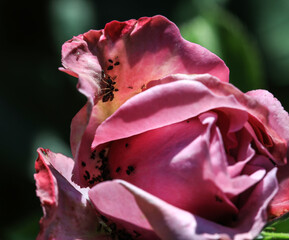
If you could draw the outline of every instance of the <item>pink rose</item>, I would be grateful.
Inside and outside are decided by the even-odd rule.
[[[38,239],[133,239],[252,239],[260,232],[270,216],[279,216],[289,208],[289,203],[278,207],[279,201],[289,200],[288,190],[283,186],[276,196],[281,178],[275,174],[280,174],[286,161],[289,119],[278,100],[265,90],[259,90],[243,93],[228,83],[228,70],[222,60],[201,46],[185,41],[175,25],[162,16],[122,22],[114,21],[106,25],[104,30],[92,30],[65,43],[62,54],[63,71],[79,78],[78,88],[88,99],[87,103],[74,118],[71,125],[71,147],[74,161],[60,154],[56,154],[40,148],[36,168],[37,193],[45,210]],[[285,172],[282,179],[288,178]]]

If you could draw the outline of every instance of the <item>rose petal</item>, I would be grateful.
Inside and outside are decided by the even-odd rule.
[[[75,77],[79,77],[78,86],[78,90],[82,93],[88,98],[92,104],[94,100],[94,94],[100,92],[99,83],[94,79],[101,78],[101,67],[98,58],[90,52],[88,44],[84,41],[82,35],[80,35],[68,41],[62,46],[62,65],[65,67],[59,69]]]
[[[226,221],[227,217],[238,213],[235,207],[216,185],[214,181],[216,178],[225,179],[221,176],[226,174],[226,156],[210,147],[217,144],[209,141],[211,137],[211,131],[210,127],[203,126],[198,119],[190,119],[190,120],[154,130],[126,139],[120,140],[111,144],[108,156],[111,176],[114,179],[123,179],[166,201],[175,206],[193,212],[211,219]],[[206,202],[208,206],[204,208]],[[226,178],[228,182],[231,179]],[[211,211],[207,210],[211,207]]]
[[[81,92],[86,95],[89,99],[99,98],[102,78],[101,70],[116,80],[116,87],[119,91],[113,93],[114,100],[103,103],[102,101],[98,102],[102,109],[107,117],[129,98],[142,91],[143,87],[151,80],[158,79],[171,74],[178,73],[198,74],[203,73],[209,73],[224,81],[228,81],[229,71],[223,61],[215,55],[199,45],[188,42],[182,38],[176,25],[171,22],[163,16],[155,16],[150,18],[144,17],[137,20],[131,20],[124,22],[113,21],[107,24],[103,30],[92,30],[82,35],[77,36],[63,45],[62,56],[62,62],[66,72],[79,77],[79,82],[78,86]]]
[[[256,100],[256,96],[251,98],[250,94],[245,94],[230,84],[218,81],[212,81],[207,78],[202,78],[200,77],[199,81],[205,85],[212,91],[216,94],[223,96],[229,96],[233,94],[237,101],[243,105],[247,110],[250,115],[249,123],[252,127],[257,135],[258,139],[264,146],[268,148],[270,152],[273,156],[272,159],[277,163],[282,165],[282,164],[286,163],[286,159],[287,145],[284,139],[274,130],[282,128],[281,123],[286,125],[289,124],[289,118],[283,118],[283,122],[273,122],[279,125],[274,127],[271,125],[272,119],[276,119],[276,108],[274,107],[272,108],[261,100],[260,101]],[[284,117],[285,113],[279,113]],[[274,105],[278,105],[277,103]]]
[[[266,140],[270,139],[271,143],[270,152],[272,159],[281,164],[284,164],[284,158],[287,148],[285,140],[278,135],[271,127],[268,119],[271,113],[267,106],[259,104],[256,100],[245,95],[232,85],[220,81],[216,78],[209,75],[191,75],[191,81],[187,80],[187,74],[185,77],[186,80],[182,80],[182,74],[174,76],[168,76],[175,81],[155,86],[136,96],[130,99],[114,114],[99,126],[96,132],[94,140],[92,144],[93,148],[102,143],[130,136],[153,129],[181,121],[212,109],[225,108],[238,109],[241,115],[243,111],[243,118],[248,117],[246,112],[248,112],[250,117],[249,121],[254,132],[258,133],[257,140],[262,144],[266,145]],[[265,149],[265,145],[263,149],[266,154]],[[117,128],[112,126],[118,126]]]
[[[226,155],[223,149],[222,140],[219,132],[215,125],[217,115],[212,112],[208,112],[199,116],[201,122],[196,118],[153,130],[128,138],[119,140],[111,144],[108,157],[109,159],[109,171],[113,179],[122,179],[133,184],[138,187],[175,206],[211,220],[224,223],[230,221],[239,212],[231,201],[233,197],[243,193],[257,183],[262,180],[265,174],[264,169],[246,175],[238,176],[232,179],[227,171],[227,160]]]
[[[236,196],[240,194],[254,185],[261,180],[264,176],[266,172],[263,168],[259,170],[247,175],[236,176],[235,178],[231,178],[227,171],[227,163],[226,154],[224,150],[223,142],[222,137],[219,130],[216,126],[217,118],[216,114],[215,115],[209,112],[202,114],[199,117],[203,125],[208,125],[207,143],[207,147],[201,150],[211,154],[210,155],[209,159],[203,168],[205,177],[211,179],[214,183],[217,186],[221,189],[223,193],[230,197]]]
[[[135,135],[143,132],[161,127],[185,120],[212,109],[224,108],[239,109],[239,121],[243,122],[248,117],[244,107],[238,102],[232,94],[227,96],[217,95],[206,86],[198,81],[203,78],[209,81],[221,83],[219,80],[209,75],[192,75],[190,80],[182,80],[182,76],[178,75],[168,77],[176,80],[166,84],[158,85],[147,90],[142,93],[137,95],[130,99],[109,118],[97,128],[92,146],[93,148],[102,143]],[[117,128],[113,126],[118,126]]]
[[[223,226],[206,220],[204,219],[168,204],[152,195],[124,181],[117,180],[120,184],[126,187],[135,197],[137,204],[161,239],[227,239],[231,238],[236,240],[249,239],[253,239],[261,230],[266,223],[266,208],[269,202],[275,194],[277,190],[276,169],[272,169],[256,187],[252,193],[249,199],[242,209],[240,215],[232,228]]]
[[[284,166],[280,166],[278,169],[277,178],[278,176],[279,187],[278,191],[274,198],[270,204],[269,209],[269,213],[271,218],[278,217],[288,212],[289,212],[289,165],[288,163]]]
[[[265,90],[254,90],[246,93],[246,96],[247,95],[253,98],[257,101],[264,106],[268,106],[269,110],[270,110],[269,121],[270,126],[282,137],[288,142],[289,142],[289,116],[287,112],[284,109],[279,101],[269,92]]]
[[[81,143],[82,138],[86,128],[89,122],[91,112],[89,104],[86,104],[74,117],[72,120],[71,126],[70,139],[70,144],[73,157],[75,158],[75,157],[79,150]]]
[[[99,224],[94,210],[88,201],[88,189],[81,189],[76,185],[70,181],[72,169],[74,164],[73,160],[60,154],[54,154],[48,150],[40,149],[38,151],[39,156],[35,164],[36,172],[35,177],[37,188],[37,194],[40,199],[43,209],[44,215],[40,222],[40,232],[37,239],[53,239],[57,240],[84,239],[112,239],[104,235],[99,234],[96,230]]]
[[[268,172],[261,182],[259,182],[250,195],[245,204],[240,210],[239,221],[236,230],[240,232],[245,232],[250,230],[251,237],[248,237],[248,239],[253,239],[261,230],[267,222],[268,217],[267,214],[267,208],[270,202],[276,194],[278,190],[278,183],[276,178],[277,168],[274,168]],[[247,239],[246,237],[242,238],[240,233],[240,239]]]
[[[239,132],[238,137],[239,138],[238,145],[238,153],[236,157],[230,164],[227,168],[227,169],[229,173],[232,178],[237,176],[240,175],[246,164],[252,159],[255,154],[255,150],[251,147],[252,141],[252,137],[246,129],[244,128]]]
[[[91,104],[88,102],[78,113],[72,120],[70,142],[71,140],[71,147],[75,162],[74,168],[78,170],[73,170],[73,175],[72,180],[78,184],[83,187],[87,186],[87,181],[93,181],[90,177],[99,175],[99,170],[95,168],[98,155],[95,151],[91,151],[91,144],[94,137],[94,133],[96,129],[101,122],[102,116],[102,111],[99,111],[99,105],[94,105],[91,111]]]
[[[150,225],[143,214],[138,207],[134,200],[134,198],[129,192],[114,181],[107,181],[98,184],[89,191],[89,196],[92,202],[98,211],[108,219],[117,225],[119,231],[125,228],[126,232],[133,236],[137,235],[137,239],[159,239],[154,233]]]
[[[228,235],[232,231],[228,228],[215,223],[211,222],[192,214],[188,212],[175,207],[144,191],[125,181],[121,180],[116,180],[116,182],[125,187],[135,198],[134,200],[139,208],[143,213],[148,220],[155,231],[161,239],[175,240],[198,239],[202,240],[209,239],[229,239]]]

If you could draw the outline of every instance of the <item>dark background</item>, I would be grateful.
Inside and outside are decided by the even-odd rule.
[[[0,182],[1,186],[0,209],[0,239],[10,240],[35,239],[38,231],[38,222],[42,214],[39,201],[35,194],[34,175],[34,162],[37,157],[36,149],[41,146],[70,156],[69,143],[70,121],[77,112],[84,104],[86,100],[75,88],[77,80],[59,71],[61,64],[61,45],[67,40],[90,29],[100,29],[111,20],[125,20],[159,14],[166,16],[179,26],[184,37],[189,40],[203,45],[224,59],[231,71],[231,82],[244,91],[259,88],[265,88],[273,92],[287,110],[289,109],[289,39],[289,0],[272,1],[268,0],[203,0],[157,1],[153,0],[141,1],[124,1],[108,0],[104,1],[82,0],[45,0],[36,2],[22,1],[4,1],[0,3],[1,15],[1,48],[0,127]]]

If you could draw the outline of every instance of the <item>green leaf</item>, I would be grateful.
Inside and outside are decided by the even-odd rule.
[[[285,239],[283,240],[289,239],[289,213],[288,213],[286,214],[285,214],[279,218],[275,219],[267,224],[257,238],[254,239],[258,240],[257,239],[263,240],[280,239]]]
[[[256,239],[271,240],[276,239],[280,239],[284,240],[289,239],[289,234],[287,233],[280,233],[268,232],[262,231],[260,235],[261,235],[261,237],[257,237]]]

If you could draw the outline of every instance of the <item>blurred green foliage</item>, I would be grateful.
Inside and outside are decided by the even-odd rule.
[[[183,37],[189,41],[197,43],[207,48],[222,58],[228,66],[230,70],[230,81],[239,88],[244,91],[260,88],[265,88],[266,84],[263,77],[262,63],[260,59],[258,49],[255,43],[242,24],[235,16],[216,2],[211,0],[207,1],[191,1],[190,9],[197,9],[196,17],[184,22],[180,27]],[[209,7],[211,11],[207,11]],[[211,5],[208,6],[209,2]]]
[[[202,0],[158,1],[150,0],[138,2],[131,0],[125,2],[113,0],[107,1],[83,0],[51,0],[34,2],[20,1],[1,1],[1,7],[6,13],[0,15],[2,52],[2,85],[0,89],[1,128],[0,151],[1,166],[4,171],[0,174],[0,180],[4,195],[0,201],[0,239],[9,240],[35,239],[38,230],[38,222],[42,213],[39,201],[36,196],[33,175],[33,168],[37,147],[49,148],[54,151],[69,155],[69,128],[71,120],[76,113],[85,103],[86,99],[77,92],[75,87],[77,80],[58,71],[61,64],[60,48],[63,42],[90,29],[100,29],[108,22],[115,19],[122,21],[132,18],[161,14],[167,17],[179,26],[182,34],[187,40],[201,44],[224,59],[230,70],[231,82],[244,91],[259,88],[267,88],[280,100],[287,110],[289,110],[288,92],[289,88],[288,70],[289,66],[289,0],[272,1],[268,0]],[[288,218],[286,216],[268,226],[257,239],[275,239],[286,238],[289,227]]]
[[[256,239],[257,240],[261,239],[264,240],[278,239],[282,239],[284,240],[289,239],[289,213],[283,215],[283,216],[272,221],[265,226],[263,230]]]
[[[51,0],[49,3],[49,18],[51,26],[52,35],[56,44],[57,48],[61,49],[60,48],[63,43],[71,38],[80,34],[92,28],[96,25],[97,13],[97,9],[94,3],[90,0]]]

